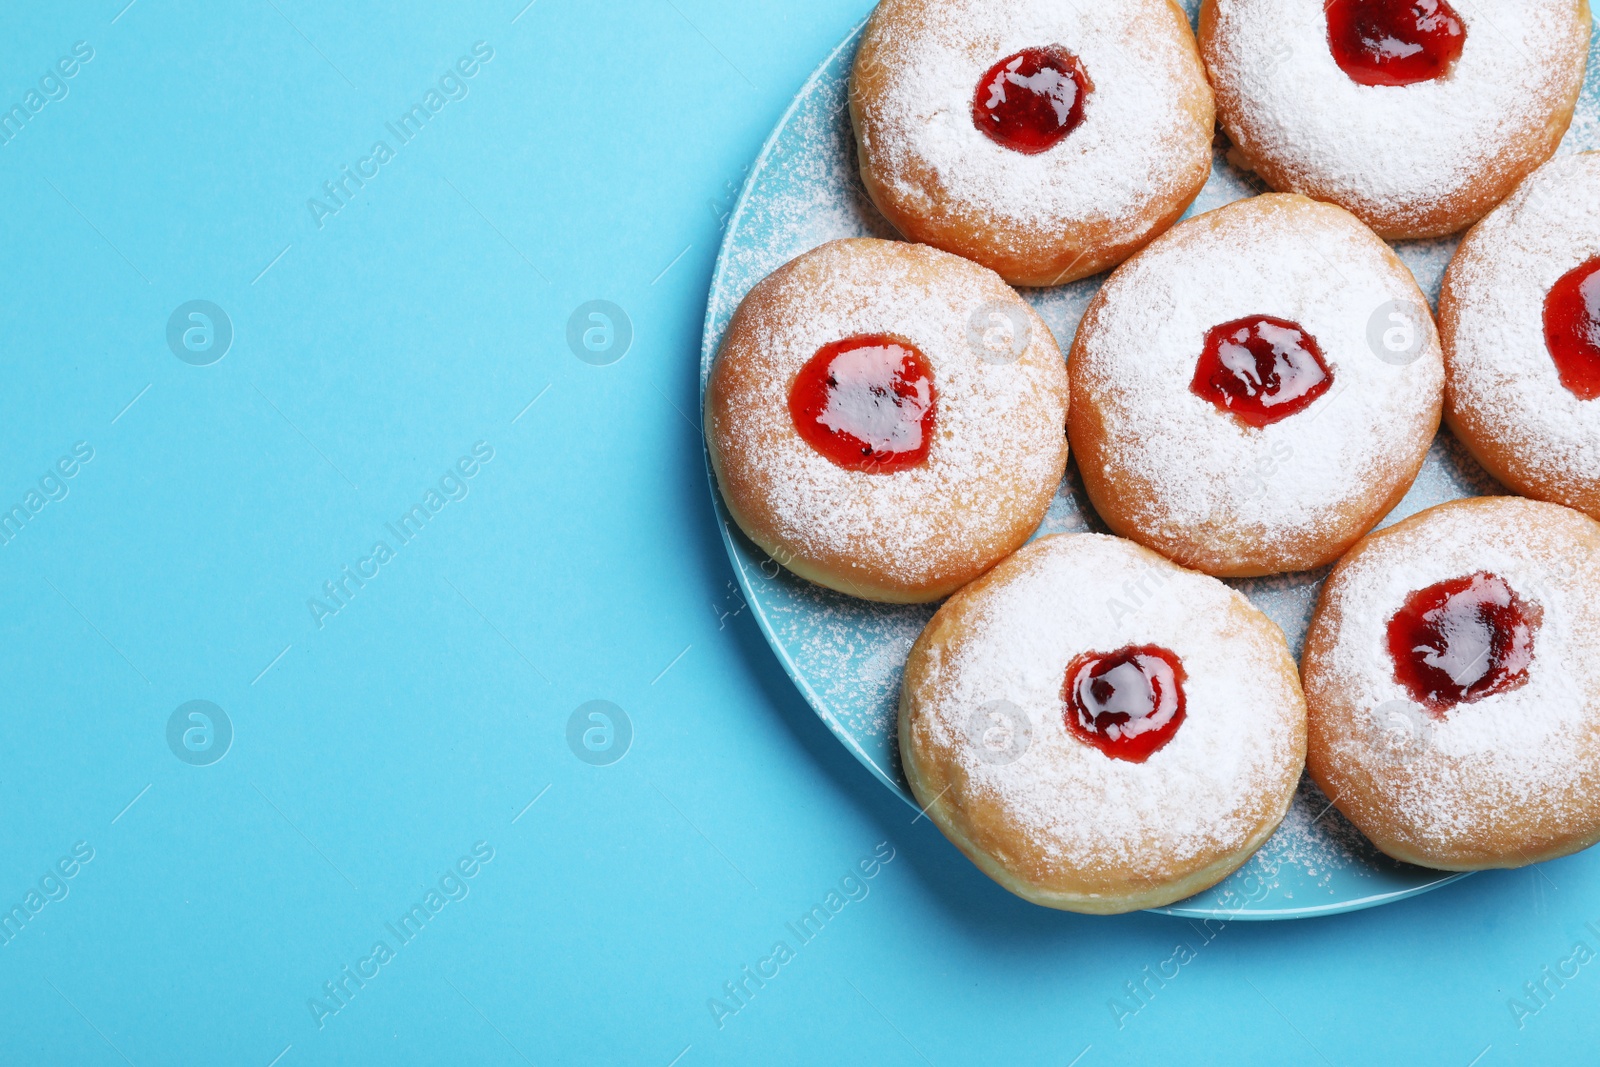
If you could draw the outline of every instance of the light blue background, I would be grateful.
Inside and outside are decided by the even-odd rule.
[[[557,1],[423,5],[113,0],[61,10],[11,5],[0,19],[0,106],[9,107],[80,39],[95,55],[0,153],[0,508],[10,508],[79,440],[95,455],[0,553],[0,907],[10,908],[80,840],[95,854],[0,952],[0,1062],[89,1064],[608,1063],[1039,1063],[1258,1062],[1491,1064],[1591,1057],[1600,1028],[1600,959],[1580,970],[1519,1028],[1507,1001],[1585,942],[1600,951],[1600,858],[1588,854],[1527,871],[1483,875],[1401,904],[1333,919],[1200,930],[1164,916],[1089,919],[1030,907],[992,885],[843,751],[794,691],[736,597],[708,498],[695,407],[699,328],[720,230],[748,163],[800,84],[870,5],[663,0],[603,6]],[[495,57],[320,230],[305,202],[357,160],[479,40]],[[320,1029],[306,1002],[358,960],[477,841],[495,856]],[[636,339],[620,363],[591,367],[566,348],[567,316],[589,299],[615,300],[631,315]],[[167,717],[192,698],[222,705],[236,730],[230,752],[213,766],[188,766],[166,747]],[[625,708],[636,733],[626,758],[601,768],[578,761],[565,742],[570,712],[597,697]],[[197,297],[227,309],[236,337],[221,362],[195,368],[167,349],[168,315]],[[495,456],[408,546],[385,531],[480,440]],[[787,928],[883,841],[896,857],[805,946]],[[397,555],[320,629],[305,602],[383,539]],[[783,939],[795,956],[719,1029],[706,1003]],[[1140,1007],[1125,991],[1184,941],[1197,953]]]

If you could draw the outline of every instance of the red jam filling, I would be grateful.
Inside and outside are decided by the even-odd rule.
[[[1315,340],[1294,322],[1265,316],[1252,316],[1219,325],[1208,331],[1190,390],[1253,427],[1261,428],[1302,411],[1327,392],[1332,384],[1332,374]]]
[[[1045,152],[1070,134],[1082,122],[1085,99],[1093,87],[1076,55],[1059,46],[1027,48],[999,61],[980,79],[973,101],[973,120],[978,129],[1000,145],[1027,155]]]
[[[1569,272],[1556,282],[1546,297],[1544,308],[1544,323],[1547,346],[1556,365],[1561,384],[1582,400],[1600,399],[1600,257],[1596,257]]]
[[[1070,733],[1112,758],[1141,763],[1172,740],[1185,717],[1184,671],[1177,654],[1156,646],[1129,646],[1112,653],[1089,652],[1073,658],[1067,669],[1063,691],[1065,721]]]
[[[845,469],[888,474],[918,465],[927,460],[936,420],[936,397],[931,368],[922,353],[912,344],[886,335],[862,335],[826,344],[802,367],[791,388],[789,403],[792,418],[799,435],[821,454]]]
[[[1417,702],[1440,718],[1456,704],[1472,702],[1523,686],[1534,655],[1533,640],[1543,615],[1539,606],[1520,597],[1503,578],[1485,571],[1431,585],[1410,595],[1388,624],[1388,642],[1397,680]]]
[[[1356,83],[1372,86],[1402,86],[1443,77],[1462,53],[1466,34],[1461,19],[1445,0],[1331,0],[1325,6],[1332,54],[1339,67]]]

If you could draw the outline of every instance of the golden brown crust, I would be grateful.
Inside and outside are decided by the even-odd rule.
[[[1552,442],[1543,441],[1519,424],[1511,406],[1472,399],[1483,394],[1485,388],[1468,389],[1467,377],[1473,372],[1458,354],[1458,338],[1465,316],[1505,315],[1508,309],[1499,307],[1475,307],[1462,293],[1469,275],[1493,269],[1509,241],[1519,254],[1530,246],[1553,257],[1555,253],[1540,241],[1516,236],[1516,219],[1501,219],[1499,211],[1476,224],[1464,237],[1443,278],[1439,300],[1439,324],[1446,368],[1444,422],[1491,477],[1520,495],[1574,508],[1600,520],[1600,479],[1585,476],[1571,464],[1544,462],[1547,457],[1537,454],[1552,448]],[[1563,172],[1584,159],[1600,165],[1600,152],[1586,152],[1552,161],[1546,171],[1561,165]],[[1542,171],[1527,180],[1529,185],[1554,177]],[[1503,206],[1510,212],[1523,198],[1520,194]],[[1584,182],[1590,174],[1570,173],[1571,180]],[[1546,350],[1535,358],[1547,359]]]
[[[938,247],[994,269],[1014,286],[1055,286],[1091,276],[1119,263],[1177,221],[1199,193],[1210,174],[1215,111],[1210,88],[1187,17],[1173,0],[1131,0],[1149,10],[1143,16],[1144,33],[1129,50],[1136,57],[1154,50],[1170,50],[1187,72],[1182,89],[1170,101],[1187,133],[1182,145],[1173,145],[1161,168],[1161,181],[1132,216],[1097,218],[1085,203],[1074,214],[1041,221],[1012,218],[953,192],[947,177],[914,153],[890,152],[887,147],[905,135],[880,116],[901,64],[887,55],[909,37],[946,32],[929,24],[949,6],[948,0],[882,0],[869,20],[852,72],[849,99],[863,184],[870,198],[892,225],[909,239]],[[972,41],[971,50],[983,53],[979,74],[1005,53],[988,54],[989,42]],[[1137,71],[1121,72],[1109,63],[1102,78],[1141,76]],[[969,98],[977,84],[962,88]]]
[[[1422,199],[1387,205],[1374,197],[1356,198],[1307,174],[1304,163],[1272,148],[1273,135],[1280,133],[1269,118],[1259,115],[1244,71],[1233,69],[1224,59],[1217,0],[1202,0],[1198,29],[1199,46],[1214,87],[1219,123],[1232,141],[1239,165],[1256,172],[1271,188],[1336,203],[1360,217],[1377,235],[1389,240],[1432,238],[1455,233],[1477,221],[1508,196],[1525,177],[1553,155],[1571,123],[1583,82],[1591,18],[1588,0],[1572,0],[1577,14],[1566,52],[1550,59],[1567,73],[1560,88],[1547,100],[1529,100],[1519,114],[1522,125],[1509,131],[1468,181],[1456,182],[1447,190]]]
[[[1038,539],[948,600],[920,635],[908,658],[899,704],[898,731],[902,767],[917,800],[940,829],[973,863],[1012,893],[1045,907],[1107,915],[1170,904],[1215,885],[1245,862],[1275,830],[1288,810],[1301,775],[1305,749],[1305,712],[1296,667],[1278,628],[1243,598],[1134,544],[1094,535],[1057,535]],[[1246,664],[1255,684],[1247,710],[1228,701],[1227,714],[1257,714],[1277,740],[1249,737],[1264,747],[1250,766],[1250,789],[1236,811],[1207,813],[1233,828],[1196,847],[1170,839],[1158,830],[1137,834],[1139,843],[1121,853],[1092,843],[1092,833],[1042,829],[1018,811],[1017,779],[977,781],[969,769],[970,737],[948,731],[950,716],[968,713],[958,672],[985,653],[987,615],[998,597],[1037,579],[1054,557],[1076,558],[1076,566],[1103,572],[1123,568],[1157,576],[1165,597],[1200,597],[1205,626]],[[1071,760],[1090,750],[1066,737],[1060,706],[1052,706],[1033,724],[1034,736],[1023,760]],[[1193,798],[1177,786],[1173,793],[1150,796],[1148,805],[1171,809]],[[1191,715],[1177,735],[1186,742],[1198,740],[1182,731],[1203,729],[1198,718],[1212,709],[1191,703]],[[1114,822],[1117,813],[1097,809],[1095,800],[1062,795],[1062,805],[1078,804]],[[1131,772],[1132,767],[1094,753],[1088,759]],[[1097,604],[1061,604],[1061,610],[1088,613]],[[1110,560],[1095,550],[1113,548]],[[1021,774],[1037,774],[1018,761]],[[1158,774],[1173,777],[1172,764]],[[1183,657],[1191,666],[1204,657]]]
[[[1373,260],[1363,268],[1387,278],[1397,296],[1409,304],[1428,335],[1423,353],[1407,372],[1435,368],[1431,380],[1418,376],[1403,400],[1411,409],[1409,424],[1396,419],[1381,426],[1383,446],[1357,469],[1348,470],[1348,484],[1360,488],[1342,500],[1329,499],[1320,504],[1315,524],[1270,523],[1246,518],[1245,506],[1217,492],[1208,515],[1177,523],[1165,511],[1164,472],[1128,463],[1140,430],[1123,414],[1114,418],[1108,411],[1100,375],[1104,360],[1090,358],[1091,348],[1099,343],[1112,300],[1141,300],[1138,287],[1120,293],[1116,282],[1151,259],[1210,241],[1225,241],[1242,225],[1246,234],[1287,227],[1299,234],[1367,232],[1344,210],[1291,194],[1267,194],[1221,207],[1180,224],[1123,265],[1093,298],[1080,324],[1068,362],[1074,402],[1069,413],[1069,434],[1088,497],[1111,531],[1144,544],[1184,566],[1222,577],[1250,577],[1314,569],[1336,560],[1401,501],[1419,474],[1438,426],[1441,406],[1439,352],[1426,302],[1403,262],[1382,242],[1369,238],[1362,251]],[[1358,364],[1380,366],[1364,340],[1355,352],[1327,352],[1337,373],[1351,374]],[[1170,387],[1187,391],[1192,363]],[[1354,269],[1347,263],[1333,271],[1339,285]],[[1193,359],[1199,358],[1203,333],[1193,338]],[[1365,325],[1368,308],[1355,309],[1360,322]],[[1360,392],[1338,402],[1360,403]],[[1265,305],[1254,311],[1278,314]]]
[[[1068,452],[1064,427],[1069,392],[1062,357],[1046,324],[998,276],[974,264],[928,247],[895,241],[852,239],[825,244],[781,267],[751,289],[731,320],[708,380],[705,404],[706,440],[717,482],[732,517],[746,535],[777,562],[810,581],[855,596],[887,602],[918,603],[946,597],[1023,544],[1042,520],[1064,472]],[[844,470],[819,456],[798,436],[788,412],[787,397],[796,372],[821,344],[874,331],[903,337],[917,345],[933,367],[940,425],[926,464],[887,475]],[[999,308],[1026,332],[1028,346],[1012,362],[985,363],[971,346],[969,326],[979,308]]]
[[[1580,851],[1600,839],[1600,676],[1593,667],[1600,626],[1600,526],[1569,508],[1511,497],[1479,497],[1441,504],[1364,539],[1334,568],[1314,612],[1301,661],[1308,712],[1308,770],[1330,800],[1385,853],[1401,861],[1439,869],[1462,871],[1523,866]],[[1470,573],[1500,552],[1498,567],[1505,567],[1509,552],[1525,560],[1526,573],[1508,581],[1543,605],[1544,625],[1534,636],[1535,670],[1561,673],[1547,691],[1565,695],[1567,723],[1553,736],[1572,753],[1561,773],[1509,770],[1496,760],[1508,755],[1459,732],[1486,729],[1460,717],[1474,713],[1517,718],[1512,730],[1542,729],[1527,717],[1545,714],[1551,705],[1542,698],[1523,694],[1538,707],[1489,706],[1507,695],[1455,707],[1441,723],[1410,714],[1392,678],[1393,663],[1381,643],[1387,617],[1407,592],[1443,579],[1426,573],[1428,559],[1447,539],[1477,562],[1452,559],[1443,566]],[[1415,577],[1399,576],[1380,610],[1360,598],[1376,574],[1398,566],[1422,568]]]

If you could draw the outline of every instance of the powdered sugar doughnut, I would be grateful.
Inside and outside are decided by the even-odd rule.
[[[1216,93],[1219,117],[1245,167],[1253,167],[1271,187],[1340,204],[1388,239],[1431,237],[1455,232],[1481,217],[1554,152],[1569,125],[1584,77],[1591,23],[1587,0],[1203,0],[1198,38]]]
[[[1437,337],[1423,294],[1392,250],[1345,210],[1292,195],[1268,194],[1227,205],[1176,226],[1114,272],[1092,301],[1080,325],[1069,362],[1074,400],[1068,423],[1088,497],[1110,528],[1191,567],[1222,576],[1250,576],[1314,568],[1334,560],[1401,500],[1419,470],[1439,424],[1443,372]]]
[[[1600,258],[1600,154],[1590,153],[1553,159],[1468,234],[1447,271],[1441,292],[1440,321],[1446,364],[1445,417],[1454,432],[1490,473],[1518,493],[1571,506],[1600,519]]]
[[[1214,579],[1181,569],[1144,548],[1113,537],[1079,533],[1039,538],[945,603],[913,646],[904,676],[899,713],[899,743],[904,771],[918,801],[950,840],[987,874],[1017,895],[1044,906],[1091,913],[1113,913],[1169,904],[1212,886],[1240,866],[1271,835],[1287,811],[1300,778],[1305,749],[1305,708],[1294,663],[1279,629],[1241,595]]]
[[[943,597],[982,573],[1025,541],[1040,524],[1065,471],[1067,382],[1061,354],[1044,322],[994,272],[935,249],[896,241],[853,239],[832,242],[796,258],[757,284],[743,300],[728,328],[706,386],[705,428],[713,468],[732,517],[759,547],[800,576],[851,595],[892,602],[921,602]]]
[[[1310,720],[1308,767],[1328,798],[1384,852],[1406,862],[1450,870],[1520,866],[1576,852],[1600,839],[1600,526],[1576,511],[1510,496],[1451,501],[1365,539],[1332,572],[1311,623],[1302,663]]]
[[[1016,285],[1056,285],[1085,277],[1113,266],[1176,221],[1202,188],[1210,172],[1214,117],[1212,97],[1187,18],[1170,0],[1100,0],[1082,5],[1051,0],[882,0],[867,25],[853,67],[850,99],[863,182],[874,203],[903,234],[989,266]]]

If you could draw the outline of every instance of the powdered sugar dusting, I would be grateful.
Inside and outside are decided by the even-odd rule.
[[[1600,401],[1581,400],[1562,385],[1544,338],[1543,311],[1546,293],[1565,274],[1600,253],[1600,153],[1559,157],[1541,168],[1470,234],[1450,272],[1457,313],[1450,372],[1455,407],[1480,414],[1497,429],[1494,437],[1515,454],[1517,466],[1542,481],[1586,483],[1592,489],[1600,480]]]
[[[1417,219],[1420,210],[1468,190],[1514,141],[1541,129],[1574,89],[1572,68],[1551,58],[1569,54],[1576,38],[1587,38],[1588,27],[1578,21],[1573,0],[1463,0],[1452,4],[1465,23],[1467,37],[1461,57],[1447,76],[1403,88],[1359,85],[1338,68],[1328,44],[1328,28],[1322,0],[1215,0],[1217,32],[1210,61],[1220,100],[1236,99],[1258,156],[1275,160],[1292,175],[1288,186],[1387,217]]]
[[[895,237],[895,231],[872,204],[861,185],[846,96],[841,81],[835,93],[804,98],[789,117],[785,138],[771,145],[765,163],[770,175],[782,175],[781,187],[762,197],[745,197],[736,223],[742,231],[763,233],[764,240],[725,244],[726,269],[744,280],[720,312],[724,318],[732,314],[733,306],[757,281],[799,254],[832,240],[850,237]],[[847,72],[850,52],[845,51],[841,67]],[[706,353],[706,370],[712,349]]]
[[[1296,726],[1302,711],[1297,687],[1278,669],[1285,659],[1280,637],[1266,629],[1246,627],[1234,613],[1248,603],[1217,580],[1183,570],[1124,541],[1103,535],[1073,535],[1039,540],[1012,561],[1006,578],[980,592],[966,635],[941,649],[927,687],[938,699],[921,706],[934,745],[953,749],[962,766],[966,792],[994,799],[1048,856],[1067,870],[1097,869],[1106,863],[1151,872],[1242,847],[1262,821],[1275,818],[1285,775],[1297,772]],[[1066,664],[1083,651],[1112,651],[1131,644],[1156,644],[1177,654],[1186,670],[1187,717],[1170,742],[1142,764],[1113,759],[1069,736],[1062,718],[1061,692]],[[968,733],[971,711],[999,698],[1010,701],[1029,718],[1032,744],[1016,762],[997,765]],[[1125,612],[1116,606],[1132,584],[1159,592],[1149,609]]]
[[[1102,288],[1093,334],[1081,335],[1074,374],[1104,421],[1109,438],[1104,461],[1136,484],[1130,494],[1151,536],[1180,538],[1198,526],[1229,527],[1258,543],[1317,533],[1337,509],[1350,507],[1377,485],[1399,483],[1431,440],[1443,379],[1441,355],[1425,303],[1408,273],[1389,259],[1385,246],[1350,216],[1337,209],[1279,196],[1247,201],[1171,231],[1122,267]],[[1189,389],[1206,333],[1217,324],[1254,315],[1271,315],[1295,321],[1317,340],[1333,373],[1333,388],[1307,410],[1264,428],[1247,427]],[[1402,365],[1379,358],[1370,339],[1373,318],[1397,303],[1427,336],[1413,361]]]
[[[900,176],[896,197],[906,203],[945,203],[950,210],[1054,229],[1066,222],[1113,223],[1116,240],[1127,240],[1138,217],[1152,200],[1174,196],[1190,174],[1173,160],[1193,157],[1193,120],[1179,110],[1178,101],[1193,90],[1199,77],[1194,60],[1177,47],[1136,47],[1152,30],[1174,21],[1164,0],[948,0],[921,6],[918,32],[883,36],[879,60],[895,69],[894,81],[867,125],[870,154],[887,162],[881,172]],[[980,132],[971,118],[973,93],[994,61],[1032,46],[1062,45],[1078,57],[1092,82],[1081,125],[1049,152],[1029,156],[1000,146]],[[937,188],[922,188],[904,175],[933,174]]]
[[[1573,529],[1586,523],[1571,513],[1516,498],[1501,498],[1491,507],[1446,507],[1374,541],[1348,562],[1327,591],[1328,610],[1339,620],[1317,687],[1337,703],[1329,763],[1346,768],[1359,767],[1378,794],[1374,802],[1405,820],[1414,841],[1446,848],[1518,819],[1547,828],[1573,819],[1573,803],[1595,784],[1594,754],[1600,728],[1592,721],[1600,674],[1593,652],[1600,642],[1600,555],[1583,545]],[[1396,678],[1386,641],[1386,624],[1413,591],[1480,571],[1495,573],[1543,610],[1525,685],[1453,708],[1442,720],[1417,710]],[[1405,743],[1396,754],[1395,730]]]

